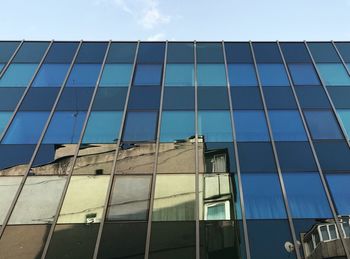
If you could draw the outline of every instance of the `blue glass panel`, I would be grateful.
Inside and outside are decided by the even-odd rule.
[[[279,181],[277,173],[246,173],[242,172],[242,182],[244,195],[244,199],[247,219],[279,219],[286,218],[286,214]]]
[[[160,135],[160,142],[171,142],[182,139],[186,140],[190,137],[195,135],[195,119],[193,111],[163,111],[162,116],[161,128]]]
[[[107,88],[101,87],[99,87],[96,96],[95,96],[92,109],[95,111],[98,110],[102,111],[121,110],[121,112],[124,108],[127,92],[127,88],[125,87],[112,88],[108,87]]]
[[[293,172],[289,173],[283,173],[283,177],[288,198],[289,204],[293,218],[331,218],[332,216],[330,209],[323,186],[318,173],[314,172]]]
[[[170,42],[169,44],[168,42],[167,55],[167,62],[170,63],[194,63],[194,44],[192,43],[178,42]]]
[[[14,63],[39,63],[44,55],[44,54],[46,50],[49,45],[49,42],[24,42],[19,50],[13,60]]]
[[[217,109],[224,110],[229,109],[229,102],[228,98],[227,87],[200,87],[198,90],[198,109],[201,110],[212,110]]]
[[[230,85],[233,86],[256,86],[258,85],[255,71],[253,64],[228,64],[228,70]]]
[[[223,63],[224,61],[223,51],[222,47],[222,43],[210,42],[206,42],[204,43],[197,43],[196,49],[197,53],[197,63]]]
[[[53,144],[60,144],[77,143],[79,139],[86,114],[86,112],[82,111],[78,112],[72,111],[56,111],[53,116],[42,143],[48,144],[52,143]]]
[[[93,111],[90,115],[89,119],[84,135],[82,143],[116,143],[119,136],[120,125],[123,113],[120,111]]]
[[[242,43],[240,42],[227,42],[229,43],[225,43],[225,47],[226,57],[227,63],[253,63],[252,55],[251,53],[250,44],[247,42]]]
[[[134,85],[161,85],[162,67],[162,65],[154,64],[141,64],[137,65],[134,77]]]
[[[328,87],[327,90],[336,109],[346,109],[350,108],[350,104],[349,100],[350,94],[350,87],[336,86],[331,86],[333,87]]]
[[[165,86],[194,86],[194,65],[192,64],[167,64],[166,68],[165,81]]]
[[[335,43],[335,44],[342,57],[345,62],[350,62],[350,42],[339,42]]]
[[[0,137],[7,124],[10,118],[11,118],[12,112],[0,112]]]
[[[290,71],[290,74],[292,78],[294,85],[320,85],[320,83],[318,77],[314,68],[312,64],[308,64],[304,63],[306,64],[289,64],[288,67]]]
[[[312,43],[307,43],[313,57],[316,63],[321,62],[341,62],[336,51],[333,46],[334,45],[330,42],[317,42]]]
[[[346,70],[342,64],[331,64],[328,63],[324,64],[318,64],[317,66],[321,77],[323,81],[326,86],[346,86],[350,85],[350,78]]]
[[[1,72],[3,68],[5,65],[6,64],[0,64],[0,72]]]
[[[230,89],[231,91],[231,97],[232,101],[233,109],[263,109],[260,92],[258,87],[235,87]]]
[[[348,173],[328,173],[330,174],[326,174],[327,181],[330,189],[333,200],[336,206],[337,211],[339,215],[349,215],[350,213],[350,202],[349,204],[350,190],[349,186],[350,178],[350,174]]]
[[[26,87],[32,78],[38,65],[39,64],[11,64],[8,68],[3,76],[0,81],[0,87]]]
[[[43,64],[40,68],[40,69],[33,83],[34,88],[35,87],[49,87],[47,86],[56,87],[60,87],[62,84],[69,68],[69,64]]]
[[[195,91],[194,87],[167,87],[164,89],[163,104],[163,109],[166,110],[166,109],[173,110],[194,110],[195,92]]]
[[[133,65],[131,64],[105,64],[104,68],[100,83],[100,86],[107,87],[119,86],[126,87],[129,85],[132,69]]]
[[[60,89],[57,87],[54,88],[50,87],[41,87],[39,88],[31,87],[26,94],[26,95],[21,104],[20,109],[21,111],[25,110],[32,111],[38,110],[47,111],[51,111],[52,108],[55,101],[57,97],[57,95]]]
[[[36,144],[38,140],[46,122],[49,114],[49,112],[18,112],[15,117],[11,124],[9,129],[6,134],[2,142],[4,144]]]
[[[305,117],[312,135],[313,139],[341,139],[342,135],[338,125],[334,116],[332,112],[327,110],[323,110],[325,111],[305,111]]]
[[[297,109],[296,101],[291,88],[289,87],[277,87],[279,86],[269,87],[267,86],[263,88],[264,98],[265,96],[266,105],[268,109]]]
[[[148,109],[155,110],[159,109],[160,103],[160,98],[161,90],[159,86],[142,86],[144,87],[137,86],[133,86],[131,89],[128,106],[128,109]]]
[[[230,115],[229,111],[198,111],[198,125],[199,135],[202,135],[204,139],[204,142],[233,142],[232,135],[232,131],[231,124]]]
[[[76,63],[102,63],[103,59],[104,58],[108,43],[106,42],[85,42],[81,45],[76,61]]]
[[[244,172],[268,172],[275,171],[276,169],[275,161],[271,144],[270,142],[238,142],[238,152],[240,161],[241,171]]]
[[[258,70],[262,86],[289,86],[289,83],[287,75],[284,66],[281,64],[258,64]]]
[[[153,111],[139,111],[137,112],[128,112],[127,115],[123,133],[123,141],[154,141],[156,136],[156,129],[158,116],[157,112]]]
[[[54,42],[50,48],[50,49],[45,59],[44,63],[71,63],[76,52],[77,48],[79,44],[78,42]]]
[[[254,42],[253,45],[253,50],[255,54],[255,58],[257,63],[282,63],[282,60],[280,52],[277,43],[273,42]]]
[[[350,139],[350,109],[339,109],[337,110],[338,116],[339,116],[344,127],[347,133],[347,138]]]
[[[68,87],[64,89],[62,94],[59,100],[56,110],[74,111],[87,110],[91,101],[91,99],[94,89],[93,87],[83,87],[85,88],[80,87],[76,88],[77,87]]]
[[[237,141],[243,141],[241,142],[250,141],[269,141],[269,135],[265,117],[263,110],[239,110],[234,112],[234,118],[236,131],[236,135]]]
[[[18,102],[22,96],[25,89],[24,87],[1,87],[0,90],[0,110],[5,111],[13,111],[17,105]]]
[[[108,54],[107,58],[106,63],[133,63],[134,61],[135,52],[137,44],[136,42],[115,42],[111,44]]]
[[[350,150],[346,141],[340,140],[342,141],[320,141],[314,142],[314,144],[317,154],[319,160],[322,168],[325,171],[350,171]]]
[[[321,86],[312,86],[308,87],[297,87],[295,88],[298,99],[300,104],[302,108],[330,108],[330,104],[329,103],[328,98],[324,90]],[[344,89],[346,88],[341,88]]]
[[[16,41],[18,42],[11,41],[8,41],[4,42],[0,42],[0,63],[7,63],[7,62],[11,57],[15,51],[18,46],[20,42]],[[1,72],[1,68],[0,70]]]
[[[280,43],[281,48],[283,52],[283,55],[287,63],[288,62],[302,62],[311,63],[312,61],[310,57],[306,47],[304,43],[300,42],[295,42],[291,43]]]
[[[165,43],[144,42],[141,42],[139,46],[137,61],[139,63],[163,63],[164,59],[165,51]]]
[[[270,110],[269,115],[273,136],[275,141],[306,141],[307,139],[306,133],[299,113],[297,110]]]
[[[225,68],[223,64],[198,64],[197,67],[197,76],[198,86],[226,86],[226,75]]]
[[[67,86],[70,87],[91,87],[95,86],[100,70],[101,66],[101,64],[75,64],[70,74],[67,82]]]

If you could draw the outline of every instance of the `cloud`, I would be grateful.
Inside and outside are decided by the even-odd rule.
[[[163,33],[158,33],[153,35],[152,35],[147,38],[148,41],[157,41],[164,40],[165,38],[165,34]]]

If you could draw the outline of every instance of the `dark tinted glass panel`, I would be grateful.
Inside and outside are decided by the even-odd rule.
[[[268,109],[296,109],[297,107],[293,93],[290,87],[264,87],[263,90],[266,103]]]
[[[77,58],[75,62],[78,63],[102,63],[107,47],[108,44],[106,43],[101,42],[97,43],[93,43],[89,42],[91,43],[83,43],[80,48],[79,51]]]
[[[4,111],[6,112],[0,112],[0,135],[1,135],[7,124],[10,118],[11,118],[12,112],[8,112]]]
[[[123,141],[154,141],[156,132],[157,120],[157,111],[141,111],[139,112],[128,112],[127,115],[123,135]]]
[[[197,43],[196,49],[197,53],[197,63],[222,63],[224,62],[222,45],[221,43],[217,43],[211,42],[213,43]]]
[[[231,91],[231,97],[232,101],[233,109],[263,109],[259,88],[255,87],[248,87],[250,88],[244,87],[236,87],[230,89]]]
[[[348,198],[350,194],[350,189],[348,185],[348,184],[350,180],[350,174],[348,173],[328,173],[330,174],[326,174],[328,185],[330,189],[337,211],[339,215],[349,215],[350,213],[350,205],[348,201]]]
[[[163,63],[164,59],[165,51],[165,44],[163,43],[153,43],[141,42],[139,46],[137,61],[139,63]]]
[[[348,63],[349,61],[350,63],[350,43],[348,42],[339,42],[334,44],[336,45],[336,46],[342,57],[344,61]]]
[[[7,168],[14,167],[16,171],[16,175],[19,175],[24,174],[23,170],[17,170],[19,169],[13,166],[27,164],[30,160],[32,156],[36,144],[30,145],[23,145],[17,144],[19,145],[0,145],[0,154],[2,158],[0,161],[0,168],[2,169]],[[12,174],[11,171],[8,173],[4,171],[0,173],[3,175]]]
[[[48,42],[24,42],[20,49],[17,53],[13,61],[13,62],[18,63],[39,63],[41,60],[49,44]]]
[[[311,64],[311,59],[307,50],[304,43],[280,43],[281,48],[283,52],[284,57],[287,63],[291,62],[289,63],[300,62],[310,62]]]
[[[14,53],[16,49],[19,45],[19,42],[0,42],[0,63],[7,63],[11,57]],[[1,72],[1,68],[0,70]]]
[[[226,57],[227,63],[253,63],[250,46],[249,43],[225,43],[225,47]]]
[[[75,110],[73,111],[87,110],[91,100],[92,95],[94,88],[90,87],[82,88],[71,87],[73,88],[67,87],[69,88],[65,88],[61,96],[58,104],[56,110],[66,111],[70,111]]]
[[[193,43],[168,43],[167,54],[167,62],[170,63],[194,63],[194,48]]]
[[[194,65],[192,64],[167,64],[166,68],[165,79],[165,86],[169,87],[184,86],[182,87],[189,86],[194,86]]]
[[[106,63],[133,63],[137,44],[135,43],[112,43],[109,50],[107,58]]]
[[[279,49],[276,43],[253,43],[253,47],[256,61],[258,63],[282,63],[282,60]]]
[[[346,87],[328,87],[328,89],[327,90],[331,97],[332,101],[336,108],[350,108],[350,104],[349,100],[350,96],[350,88]]]
[[[341,139],[342,135],[341,131],[332,111],[324,110],[322,111],[304,111],[305,117],[309,127],[313,139]]]
[[[52,118],[42,143],[51,143],[55,144],[62,143],[77,143],[80,136],[81,131],[83,124],[85,118],[86,112],[80,111],[82,112],[68,111],[56,111]]]
[[[60,87],[62,84],[66,76],[67,72],[69,68],[69,64],[43,64],[40,68],[40,69],[33,83],[33,87]]]
[[[0,80],[0,87],[27,87],[30,81],[33,77],[38,66],[38,64],[34,64],[30,63],[31,64],[12,64],[9,66]]]
[[[60,88],[50,88],[44,87],[46,88],[30,88],[25,97],[20,107],[21,112],[22,111],[36,111],[34,110],[50,111],[57,97],[58,92]]]
[[[289,86],[289,82],[284,66],[281,64],[270,64],[264,63],[266,64],[260,63],[262,64],[258,64],[258,71],[260,78],[260,79],[262,86]]]
[[[300,104],[302,108],[330,108],[330,105],[326,94],[322,87],[312,86],[308,87],[296,87],[295,90]],[[349,93],[350,95],[350,90]]]
[[[198,88],[198,109],[202,110],[205,109],[229,109],[229,106],[227,92],[227,88],[225,87],[202,87]]]
[[[66,86],[71,87],[91,87],[95,86],[101,68],[101,64],[75,64],[69,76]]]
[[[283,177],[285,185],[290,208],[293,218],[331,218],[332,216],[330,209],[322,183],[319,176],[317,172],[301,172],[297,173],[283,173]]]
[[[15,108],[19,100],[22,96],[25,89],[26,88],[19,87],[11,88],[13,87],[8,88],[2,87],[4,88],[0,88],[0,110],[7,111],[13,111]]]
[[[237,141],[245,142],[246,141],[269,141],[269,135],[265,117],[264,111],[260,110],[240,110],[238,111],[234,111],[234,117]]]
[[[2,142],[2,143],[7,144],[36,144],[39,138],[48,117],[49,112],[18,112],[15,117],[10,126]]]
[[[312,55],[314,60],[316,63],[321,62],[319,63],[326,62],[341,62],[338,56],[336,51],[333,46],[331,42],[324,42],[322,43],[307,43]]]
[[[96,238],[99,226],[99,224],[72,224],[68,225],[57,225],[53,234],[47,254],[45,258],[91,258],[94,251]]]
[[[77,42],[73,43],[58,42],[54,42],[49,51],[46,57],[44,62],[47,63],[71,63],[72,60],[79,44]]]
[[[198,114],[198,133],[203,137],[206,142],[232,142],[232,132],[230,115],[229,111],[222,110],[214,111],[210,110],[206,111],[201,110]]]
[[[272,131],[273,136],[275,141],[306,141],[307,139],[306,133],[299,113],[297,110],[270,110],[269,115]]]
[[[308,142],[283,142],[277,141],[275,143],[281,169],[286,172],[304,171],[313,171],[317,170],[316,164],[313,156],[312,151]]]
[[[99,84],[100,86],[109,87],[128,87],[133,67],[133,65],[131,64],[105,64],[103,69],[103,73]]]
[[[186,109],[190,110],[194,110],[194,105],[195,95],[194,97],[195,92],[194,87],[167,87],[164,89],[163,104],[163,109],[166,110],[170,110],[172,109],[177,110]]]
[[[95,96],[93,105],[92,109],[96,111],[97,110],[105,111],[114,110],[120,110],[120,111],[124,109],[124,106],[127,92],[127,88],[109,88],[99,87],[96,96]]]
[[[241,168],[241,172],[267,172],[276,171],[276,167],[271,145],[270,143],[238,143],[238,150]]]
[[[134,85],[160,85],[161,83],[162,69],[162,65],[154,64],[141,64],[137,65],[135,74],[134,79]]]
[[[345,141],[321,141],[314,143],[315,147],[322,169],[326,171],[338,170],[341,171],[350,170],[350,151]]]
[[[187,259],[192,259],[196,257],[195,252],[195,222],[153,222],[152,225],[150,249],[150,258],[155,259],[164,259],[162,258],[176,259],[180,258]]]
[[[270,173],[264,173],[260,172],[254,173],[246,173],[242,172],[242,181],[244,196],[246,215],[247,219],[277,219],[286,218],[285,209],[278,176],[276,172]]]
[[[160,139],[161,142],[172,142],[178,140],[186,140],[195,135],[195,122],[194,111],[163,111],[162,116]]]
[[[230,85],[233,86],[257,86],[257,80],[255,70],[253,64],[228,64],[228,70]]]
[[[314,68],[312,64],[289,64],[288,66],[294,85],[320,85],[320,83],[318,77]]]
[[[160,90],[161,90],[159,86],[153,86],[141,87],[133,86],[131,89],[128,105],[128,110],[135,109],[151,109],[155,110],[159,109],[160,101]]]
[[[343,127],[345,130],[347,134],[347,138],[349,139],[350,135],[350,110],[348,109],[339,109],[338,108],[337,113],[339,117]]]
[[[141,222],[137,222],[133,223],[127,222],[129,223],[106,223],[104,226],[100,244],[98,258],[102,259],[117,258],[144,259],[144,254],[146,238],[147,228],[147,223]]]

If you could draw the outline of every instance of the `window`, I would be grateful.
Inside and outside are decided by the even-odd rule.
[[[94,99],[92,109],[94,110],[107,111],[116,110],[123,111],[124,109],[125,102],[127,93],[127,88],[123,87],[118,87],[114,88],[110,87],[100,87],[97,89],[97,93]]]
[[[75,64],[70,74],[67,82],[67,86],[70,87],[94,87],[96,83],[98,76],[100,72],[101,64]]]
[[[36,64],[11,64],[5,72],[3,76],[0,80],[0,87],[27,87],[27,86],[34,75],[35,71],[36,70],[38,65]]]
[[[140,64],[136,66],[136,69],[134,79],[134,85],[142,86],[143,85],[150,85],[159,86],[161,85],[162,69],[162,65],[160,64]]]
[[[72,111],[56,111],[53,116],[42,143],[51,144],[60,144],[77,143],[79,139],[86,114],[86,112],[82,111],[78,112]]]
[[[272,131],[275,141],[306,141],[307,139],[306,133],[298,111],[296,110],[269,110],[269,116],[271,124]]]
[[[46,51],[48,46],[49,46],[49,42],[24,42],[18,52],[14,58],[12,62],[15,63],[39,63],[44,55],[45,51]]]
[[[304,43],[300,42],[299,43],[295,42],[294,43],[282,42],[280,45],[283,52],[284,57],[286,61],[286,62],[297,63],[301,62],[302,63],[307,62],[305,63],[310,63],[312,62],[307,49]]]
[[[258,86],[256,76],[255,69],[253,64],[228,64],[228,72],[229,76],[230,86]]]
[[[342,139],[342,135],[340,130],[333,113],[331,112],[333,111],[325,110],[314,111],[309,110],[304,112],[305,114],[306,120],[308,124],[313,139]]]
[[[197,67],[197,74],[198,86],[226,86],[226,75],[225,68],[223,64],[198,64]]]
[[[345,129],[346,130],[348,139],[350,139],[350,109],[338,109],[337,112],[343,125],[343,126]]]
[[[63,64],[69,64],[72,62],[74,55],[75,54],[79,44],[76,42],[54,42],[50,48],[50,49],[45,59],[44,64],[50,63]]]
[[[191,41],[191,43],[175,42],[170,42],[169,44],[168,42],[167,57],[167,62],[170,63],[193,63],[194,61],[194,45]]]
[[[67,72],[69,68],[69,64],[43,64],[40,69],[33,83],[33,87],[60,87],[62,84],[66,76]]]
[[[89,119],[84,135],[82,143],[116,143],[119,136],[119,130],[122,116],[122,112],[112,111],[92,111],[90,115]]]
[[[327,173],[326,176],[333,200],[336,206],[338,216],[339,215],[349,215],[350,213],[350,205],[348,201],[349,201],[350,189],[348,185],[348,184],[350,180],[350,174],[348,173]]]
[[[322,87],[318,86],[311,86],[309,87],[297,87],[295,88],[298,99],[300,104],[302,108],[330,108],[330,105],[326,94]],[[334,102],[334,98],[332,98],[333,100]]]
[[[222,47],[222,43],[218,43],[212,42],[210,43],[197,43],[196,49],[197,53],[197,63],[223,63],[224,61],[223,51]]]
[[[259,63],[282,63],[282,60],[280,52],[277,43],[273,42],[255,42],[254,44],[253,42],[253,47],[255,55],[256,62]]]
[[[276,171],[275,161],[272,148],[271,143],[267,142],[260,142],[256,143],[248,142],[238,142],[238,152],[240,161],[241,171],[244,172],[267,172]]]
[[[323,80],[323,81],[326,86],[343,86],[350,85],[350,78],[346,70],[342,64],[323,63],[325,64],[318,64],[317,66],[319,70],[320,75]]]
[[[162,63],[164,62],[165,48],[165,44],[163,43],[143,42],[139,44],[139,47],[137,61],[139,63]]]
[[[104,68],[100,83],[100,86],[107,87],[128,87],[131,75],[132,69],[132,64],[105,64]]]
[[[219,109],[223,110],[225,109],[229,109],[229,101],[228,96],[227,87],[201,87],[197,89],[198,101],[198,109],[201,110],[207,110],[213,109],[211,110]]]
[[[195,99],[195,88],[193,87],[165,87],[164,91],[163,100],[163,109],[166,110],[193,110],[195,109],[194,105]]]
[[[289,86],[289,83],[287,75],[283,65],[281,64],[258,64],[258,70],[262,86]]]
[[[165,81],[165,86],[194,86],[194,65],[192,64],[167,64],[166,68]]]
[[[162,116],[161,128],[160,135],[160,142],[172,142],[178,140],[186,140],[195,135],[195,120],[193,111],[163,111]]]
[[[263,90],[267,108],[270,109],[297,109],[297,107],[294,95],[290,87],[279,87],[273,86],[275,87],[264,87]]]
[[[8,61],[11,57],[15,51],[19,44],[19,42],[9,41],[5,42],[0,42],[0,63],[7,63]],[[0,70],[1,72],[1,68]]]
[[[248,43],[228,42],[226,44],[225,42],[225,47],[226,57],[227,63],[253,63],[253,60],[249,43]]]
[[[233,142],[232,136],[232,132],[230,115],[229,111],[198,111],[198,125],[199,135],[203,136],[205,142]]]
[[[43,129],[49,114],[49,112],[18,112],[15,117],[2,141],[3,144],[36,144],[38,140]]]
[[[129,111],[127,114],[123,135],[123,141],[154,141],[156,136],[156,131],[158,115],[156,111],[138,111],[133,112]]]
[[[85,64],[92,63],[102,63],[104,58],[108,43],[106,42],[84,42],[80,47],[78,55],[76,59],[76,63],[87,63]]]
[[[235,110],[234,113],[234,118],[236,131],[236,135],[237,141],[243,142],[248,141],[269,141],[269,135],[265,117],[264,111],[260,110]]]
[[[338,62],[340,62],[340,60],[338,56],[336,51],[333,46],[332,43],[328,42],[322,42],[324,43],[317,42],[319,43],[307,43],[307,44],[316,63]]]
[[[128,108],[129,110],[134,109],[151,109],[155,110],[159,109],[160,104],[160,100],[161,88],[158,86],[142,86],[144,87],[138,86],[132,86],[131,88],[129,100],[128,104]]]
[[[289,64],[288,67],[290,71],[290,74],[292,78],[294,85],[320,85],[319,79],[313,66],[311,63],[304,63],[302,64]]]
[[[134,43],[113,42],[110,46],[107,58],[106,63],[134,63],[134,60],[135,52],[137,44],[135,43]]]
[[[336,47],[340,53],[342,57],[345,62],[350,62],[350,43],[348,42],[338,42],[334,44],[336,45]]]
[[[232,105],[234,110],[239,109],[263,109],[263,107],[261,99],[260,91],[258,87],[234,87],[230,89],[231,93]]]
[[[10,118],[11,118],[12,112],[5,112],[7,111],[3,112],[1,110],[0,115],[0,137],[7,124]]]
[[[317,154],[319,160],[322,168],[325,171],[350,171],[350,151],[348,146],[345,141],[320,141],[318,142],[314,142],[314,144]]]

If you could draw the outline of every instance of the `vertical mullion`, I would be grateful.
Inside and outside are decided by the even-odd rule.
[[[243,189],[241,175],[239,158],[238,153],[238,144],[237,146],[235,127],[233,112],[233,108],[231,96],[231,92],[230,90],[231,88],[229,80],[227,61],[226,55],[225,44],[222,40],[222,44],[224,60],[226,76],[227,87],[229,103],[230,110],[231,124],[233,141],[235,154],[236,168],[237,172],[238,184],[239,194],[240,196],[241,210],[243,226],[243,230],[245,245],[246,257],[249,259],[251,258],[248,234],[245,208],[243,196]]]
[[[133,66],[129,82],[124,108],[121,122],[119,132],[113,163],[110,177],[107,189],[106,197],[104,206],[102,214],[102,218],[100,224],[97,237],[94,251],[93,258],[97,258],[101,239],[105,220],[105,214],[106,216],[109,201],[110,195],[112,191],[114,175],[115,174],[117,159],[119,151],[119,147],[121,142],[122,135],[125,122],[126,115],[128,103],[129,98],[131,89],[132,81],[134,74],[136,65],[137,57],[140,43],[138,40],[134,56]]]
[[[162,114],[163,99],[164,91],[165,79],[166,69],[167,59],[168,41],[166,41],[163,65],[163,69],[161,87],[160,103],[159,110],[158,119],[157,130],[156,141],[155,154],[153,170],[150,199],[148,215],[147,230],[146,238],[145,251],[144,259],[148,259],[149,255],[150,248],[150,244],[152,225],[152,217],[154,201],[155,191],[156,178],[159,149],[161,120]]]
[[[60,201],[57,207],[57,208],[54,219],[51,225],[50,229],[44,248],[41,258],[44,259],[46,256],[54,231],[55,227],[56,227],[60,211],[64,201],[65,196],[67,192],[71,178],[73,173],[76,160],[79,152],[79,148],[81,144],[91,111],[94,99],[96,95],[104,67],[105,62],[108,54],[111,43],[111,41],[110,41],[107,47],[105,54],[96,83],[94,89],[89,105],[85,118],[77,145],[76,149],[75,150],[72,161],[72,166],[69,172],[67,172],[67,179],[64,187],[62,193]],[[81,44],[78,48],[80,49]],[[78,54],[78,49],[76,54]]]
[[[308,45],[306,41],[304,41],[305,46],[312,61],[312,63],[316,71],[318,77],[325,92],[334,114],[341,131],[342,134],[349,148],[350,148],[350,141],[347,137],[347,134],[339,117],[335,107],[325,84],[319,72],[318,68],[310,50]]]
[[[18,198],[26,180],[29,171],[31,167],[31,165],[34,160],[34,158],[38,149],[39,144],[40,146],[40,141],[39,141],[32,155],[31,159],[19,185],[10,207],[3,222],[3,224],[0,230],[0,238],[2,237],[3,233],[11,215]],[[0,139],[1,142],[1,138],[5,136],[5,134],[14,118],[26,94],[31,86],[31,85],[46,57],[53,43],[53,39],[48,46],[31,79],[25,91],[17,105],[15,111],[14,111],[10,120],[3,132],[3,134]]]
[[[249,42],[251,50],[257,77],[259,88],[264,110],[269,133],[274,156],[277,168],[277,171],[281,189],[285,207],[291,233],[293,241],[294,247],[297,248],[298,244],[292,219],[289,205],[283,178],[282,174],[275,144],[274,140],[271,126],[269,118],[268,111],[264,95],[257,65],[257,63],[255,57],[254,49],[251,41]],[[301,257],[300,253],[298,249],[295,249],[297,259],[301,259]]]
[[[335,207],[332,200],[331,195],[326,182],[320,163],[317,156],[312,138],[309,130],[300,104],[296,93],[295,88],[286,63],[281,47],[279,42],[277,40],[277,44],[283,61],[284,67],[286,71],[293,95],[297,105],[299,113],[301,117],[305,131],[307,135],[308,141],[310,145],[316,164],[318,171],[328,202],[330,206],[333,217],[336,223],[337,228],[339,233],[341,233],[341,226],[336,213]],[[346,243],[342,235],[340,235],[343,246],[348,258],[349,258],[349,252],[347,246],[346,248]]]

